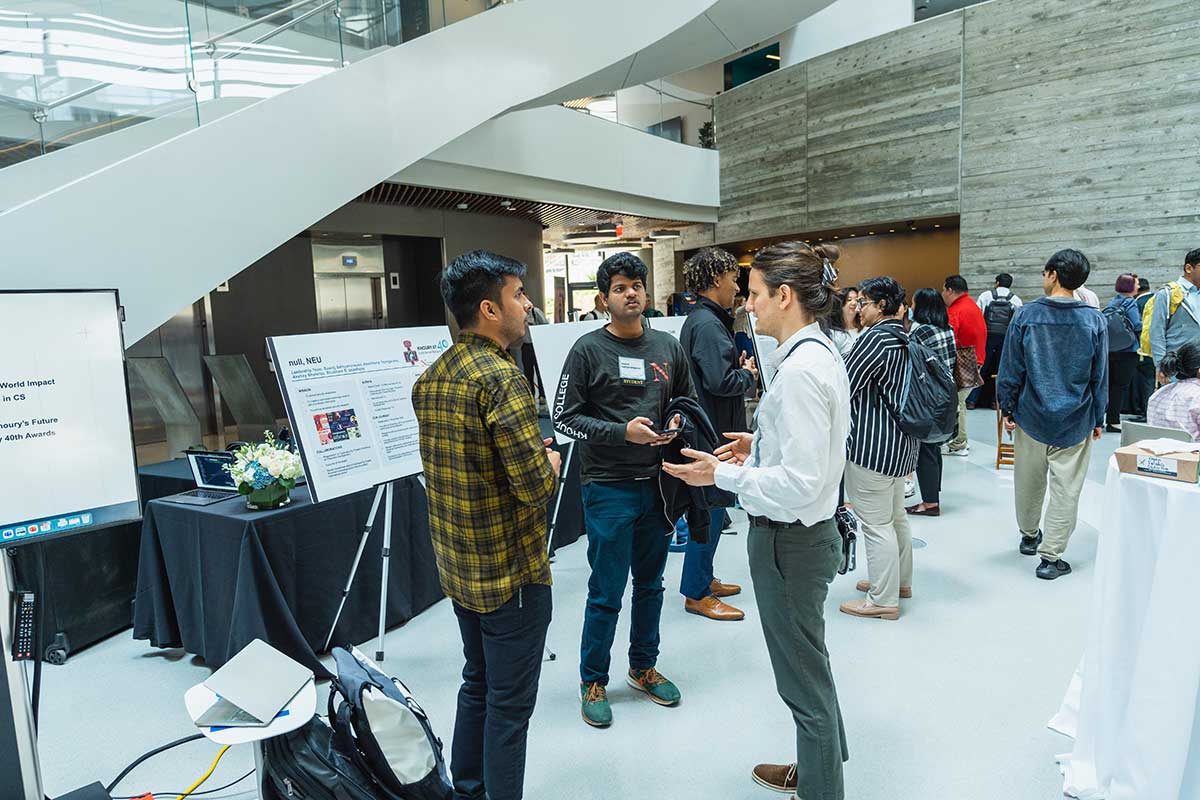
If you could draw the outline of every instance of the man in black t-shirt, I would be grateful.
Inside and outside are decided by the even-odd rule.
[[[656,671],[663,592],[663,576],[673,522],[667,518],[658,481],[662,446],[674,435],[659,433],[679,423],[664,419],[668,403],[675,397],[695,396],[684,349],[672,335],[643,327],[642,313],[646,304],[646,264],[630,253],[617,253],[604,261],[597,272],[597,286],[607,301],[611,322],[579,339],[569,353],[556,392],[552,416],[556,430],[577,440],[581,459],[581,476],[591,572],[581,647],[581,712],[585,722],[595,727],[607,727],[612,721],[606,690],[613,643],[624,591],[631,574],[633,580],[628,683],[660,705],[675,705],[681,698],[677,687]]]

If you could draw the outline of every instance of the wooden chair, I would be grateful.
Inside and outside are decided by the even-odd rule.
[[[1001,466],[1011,466],[1015,465],[1015,453],[1014,444],[1010,441],[1006,443],[1002,416],[999,407],[998,403],[996,407],[997,425],[997,445],[996,464],[995,468],[998,470]]]

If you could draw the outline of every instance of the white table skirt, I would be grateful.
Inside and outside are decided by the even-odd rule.
[[[1167,800],[1200,798],[1200,505],[1200,486],[1121,474],[1111,459],[1106,481],[1104,524],[1099,541],[1086,653],[1051,728],[1076,736],[1073,752],[1062,759],[1065,794],[1085,800]]]

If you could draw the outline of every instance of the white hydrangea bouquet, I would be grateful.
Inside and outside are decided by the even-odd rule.
[[[253,510],[267,510],[281,507],[290,503],[290,491],[295,487],[297,479],[303,475],[303,465],[299,455],[278,444],[271,433],[267,430],[264,443],[243,446],[235,454],[235,462],[225,467],[237,485],[239,494],[247,496],[247,507]]]

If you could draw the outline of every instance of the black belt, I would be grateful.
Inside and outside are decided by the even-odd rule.
[[[781,522],[773,520],[763,516],[758,516],[750,515],[749,520],[752,525],[775,529],[782,529],[794,527],[802,524],[799,520],[788,522]]]

